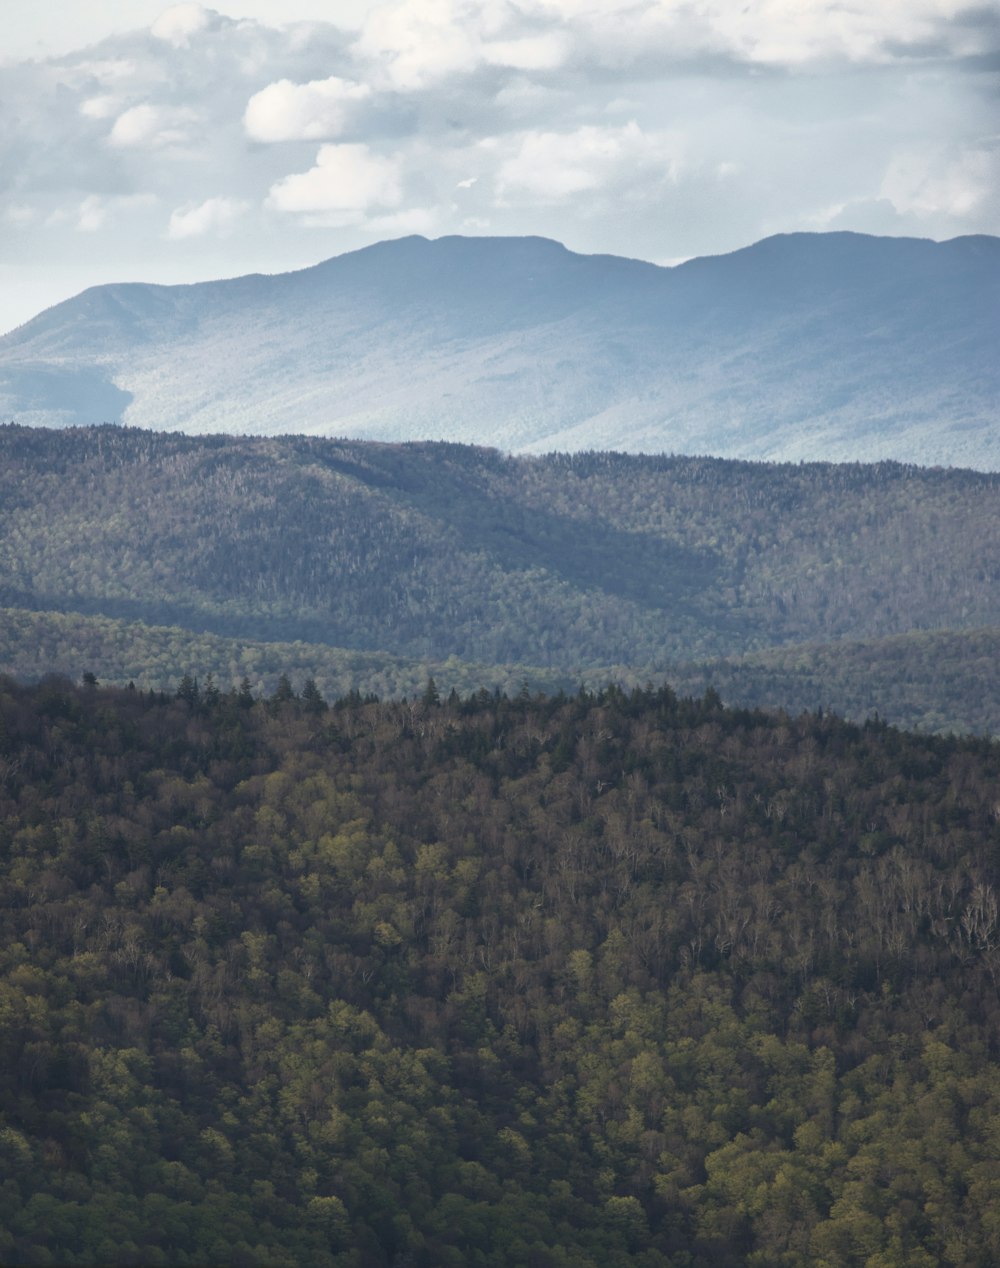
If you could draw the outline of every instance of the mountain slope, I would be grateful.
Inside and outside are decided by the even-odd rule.
[[[302,438],[186,437],[115,428],[52,431],[0,427],[0,606],[72,611],[265,641],[299,641],[413,657],[577,670],[618,665],[650,667],[818,640],[882,638],[916,629],[972,629],[1000,624],[1000,476],[899,466],[774,465],[613,454],[512,458],[490,450],[435,444],[401,446]]]
[[[943,243],[839,234],[777,236],[730,255],[693,260],[671,269],[609,256],[579,256],[546,239],[400,238],[295,273],[175,287],[128,284],[91,288],[0,339],[0,411],[25,423],[59,425],[121,419],[152,429],[259,434],[306,433],[389,440],[444,439],[526,452],[595,449],[690,452],[758,458],[882,459],[1000,469],[1000,440],[995,427],[1000,381],[993,336],[1000,318],[1000,240],[980,236]]]
[[[240,689],[245,677],[253,694],[273,695],[283,673],[297,690],[310,678],[328,701],[354,692],[386,699],[421,698],[430,676],[444,699],[453,689],[464,697],[479,691],[573,693],[582,685],[596,691],[613,682],[633,689],[652,677],[663,678],[682,696],[701,695],[713,687],[728,706],[781,709],[793,716],[822,709],[861,723],[876,715],[886,723],[930,733],[1000,734],[1000,628],[965,631],[921,631],[875,640],[793,645],[697,665],[661,665],[654,674],[640,666],[606,666],[578,672],[525,665],[482,665],[450,657],[444,660],[406,659],[383,652],[356,652],[314,642],[270,643],[75,613],[0,608],[0,673],[30,683],[55,673],[77,681],[88,671],[102,683],[177,692],[186,676],[224,691]]]
[[[891,1265],[985,1268],[998,1262],[996,1141],[1000,1132],[997,810],[1000,746],[980,740],[933,739],[833,719],[726,712],[714,697],[681,702],[668,690],[548,699],[323,703],[185,693],[178,699],[49,681],[29,690],[0,679],[0,1157],[4,1160],[0,1257],[6,1265],[231,1264],[257,1268],[720,1268]]]

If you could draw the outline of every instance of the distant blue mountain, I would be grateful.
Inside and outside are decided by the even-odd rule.
[[[259,434],[305,433],[388,440],[441,439],[486,444],[517,452],[594,449],[711,454],[746,458],[910,461],[1000,470],[1000,356],[1000,239],[980,236],[943,242],[837,233],[780,235],[727,255],[695,259],[671,269],[611,256],[583,256],[542,238],[402,238],[344,255],[299,272],[173,287],[136,284],[98,286],[50,309],[0,340],[0,413],[38,425],[68,425],[116,419],[154,429]]]

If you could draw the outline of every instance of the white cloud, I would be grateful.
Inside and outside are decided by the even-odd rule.
[[[268,207],[283,212],[316,213],[336,213],[357,218],[373,207],[397,207],[402,198],[399,161],[375,154],[365,144],[328,144],[320,147],[314,167],[305,173],[289,175],[272,186],[267,201]],[[352,223],[349,218],[340,223]]]
[[[254,141],[275,142],[301,139],[318,140],[339,135],[344,127],[347,105],[371,96],[370,86],[336,77],[297,85],[286,78],[271,84],[250,98],[244,116],[245,131]]]
[[[901,57],[921,55],[921,49],[933,46],[959,56],[980,50],[981,33],[954,20],[969,5],[959,0],[880,0],[875,4],[858,1],[836,4],[826,0],[765,0],[752,7],[725,4],[722,0],[714,0],[710,7],[712,25],[732,47],[750,60],[770,64],[794,65],[815,60],[841,58],[860,63],[882,63]]]
[[[627,179],[634,181],[641,172],[645,178],[677,180],[681,148],[676,139],[662,134],[647,135],[634,120],[622,127],[583,126],[572,132],[533,131],[522,135],[517,151],[500,164],[497,181],[500,197],[506,199],[511,193],[548,202],[559,201]]]
[[[153,194],[141,194],[110,196],[90,194],[77,204],[57,208],[48,215],[45,222],[51,228],[71,222],[77,232],[96,233],[104,228],[111,219],[121,212],[128,212],[155,205],[157,199]]]
[[[474,67],[477,62],[477,42],[472,29],[478,16],[474,6],[462,5],[456,0],[402,0],[401,3],[381,6],[372,13],[364,25],[357,46],[361,54],[374,62],[389,85],[402,90],[415,90],[451,74]]]
[[[162,107],[144,103],[127,110],[118,116],[108,138],[109,145],[117,149],[150,148],[181,144],[188,140],[188,127],[197,118],[191,109]]]
[[[69,85],[96,84],[103,86],[116,85],[120,87],[149,77],[151,68],[143,65],[135,58],[127,57],[110,57],[93,60],[85,57],[63,68],[62,75]],[[160,78],[160,74],[153,72],[155,78]]]
[[[530,18],[531,5],[517,6],[504,0],[400,0],[375,9],[364,25],[356,47],[362,56],[374,62],[376,76],[395,89],[413,92],[453,75],[468,75],[483,65],[526,71],[550,71],[566,62],[572,43],[567,32],[556,27],[549,29],[524,28],[526,15]]]
[[[984,149],[966,150],[956,155],[945,152],[928,153],[913,149],[895,155],[888,167],[878,196],[888,201],[901,214],[911,213],[920,217],[945,216],[961,218],[974,214],[995,197],[1000,184],[1000,153]]]
[[[107,94],[102,94],[84,100],[78,108],[80,114],[85,117],[97,120],[102,120],[117,114],[121,106],[121,102],[117,97]]]
[[[964,0],[759,0],[752,4],[718,0],[517,0],[397,0],[377,7],[367,18],[357,44],[358,54],[371,62],[376,79],[403,91],[420,91],[446,78],[471,75],[485,65],[529,72],[552,72],[568,65],[600,66],[625,76],[631,67],[726,60],[739,64],[819,70],[833,62],[876,65],[974,55],[995,50],[996,0],[977,8]]]
[[[555,31],[536,35],[521,36],[516,38],[485,41],[480,48],[480,55],[485,62],[493,65],[526,71],[553,70],[562,65],[569,55],[570,43],[568,36],[564,32]]]
[[[191,37],[209,26],[214,14],[197,3],[181,3],[168,8],[154,22],[150,29],[154,37],[178,48],[187,46]]]
[[[844,0],[757,0],[753,5],[726,0],[702,0],[694,5],[669,0],[528,0],[526,11],[568,24],[589,55],[606,64],[621,66],[624,60],[660,54],[672,61],[701,54],[720,55],[758,65],[798,67],[840,59],[856,63],[883,63],[928,55],[966,56],[992,48],[989,22],[958,21],[962,14],[976,11],[966,0]],[[988,4],[978,9],[981,16],[996,6]]]
[[[413,234],[425,235],[434,232],[440,225],[440,213],[434,208],[415,207],[392,213],[368,218],[365,222],[365,230],[376,235]]]
[[[85,232],[94,232],[103,227],[107,217],[107,206],[103,199],[96,195],[91,195],[80,204],[77,225],[78,230]]]
[[[176,208],[171,214],[167,234],[170,239],[177,240],[202,236],[209,233],[223,233],[229,230],[238,219],[247,213],[251,206],[247,201],[214,196],[199,204],[189,204]]]

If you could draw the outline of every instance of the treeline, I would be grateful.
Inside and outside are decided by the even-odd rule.
[[[573,672],[528,665],[481,666],[450,657],[445,661],[420,660],[305,643],[266,643],[82,614],[0,609],[0,671],[29,682],[55,671],[78,680],[84,668],[102,682],[176,691],[185,675],[210,676],[221,691],[233,690],[246,678],[255,696],[273,694],[283,673],[298,687],[310,678],[328,700],[354,692],[386,699],[419,696],[429,674],[445,694],[455,689],[462,696],[483,687],[507,693],[575,691],[580,686],[595,690],[611,682],[629,688],[666,680],[682,694],[700,695],[711,686],[728,705],[782,709],[792,714],[823,709],[860,722],[875,715],[892,724],[933,733],[1000,734],[1000,630],[916,632],[878,640],[798,645],[703,663],[650,667],[623,665]]]
[[[362,652],[312,643],[268,643],[82,614],[0,609],[0,670],[21,681],[36,681],[52,672],[76,679],[88,670],[101,682],[176,692],[186,674],[204,679],[208,674],[223,692],[248,680],[255,695],[272,695],[282,674],[298,685],[311,678],[328,700],[355,692],[387,699],[420,694],[429,675],[446,690],[468,694],[484,686],[514,695],[526,683],[530,690],[553,692],[606,681],[614,674],[594,671],[580,677],[525,665],[485,666],[464,662],[455,657],[439,661],[399,657],[377,652]]]
[[[671,683],[681,692],[698,694],[712,686],[726,702],[744,707],[781,708],[792,714],[825,709],[858,721],[875,716],[900,727],[933,733],[964,732],[1000,735],[1000,629],[959,631],[919,631],[878,640],[814,643],[771,649],[738,658],[723,658],[700,665],[678,665],[669,675]]]
[[[694,458],[583,454],[514,459],[489,450],[442,444],[381,445],[307,438],[186,437],[110,427],[48,431],[0,427],[0,604],[9,608],[73,611],[270,642],[302,641],[421,659],[535,666],[572,673],[619,664],[647,669],[812,640],[880,638],[917,629],[966,629],[1000,626],[1000,479],[993,475],[898,465],[769,465]]]
[[[715,694],[682,699],[668,688],[549,696],[443,695],[432,680],[409,701],[325,700],[314,685],[282,681],[266,700],[189,677],[175,693],[0,680],[0,1155],[0,1260],[11,1263],[436,1265],[734,1268],[738,1265],[992,1265],[1000,1259],[1000,1075],[999,746],[983,739],[931,738],[825,716],[726,711]]]

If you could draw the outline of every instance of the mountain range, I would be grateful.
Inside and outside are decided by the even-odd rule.
[[[118,284],[97,286],[42,313],[0,340],[0,413],[23,424],[54,426],[114,421],[155,430],[259,435],[306,434],[397,441],[436,439],[492,445],[511,453],[600,450],[690,453],[769,460],[899,461],[1000,470],[1000,362],[995,353],[1000,322],[1000,238],[977,236],[942,242],[832,233],[779,235],[727,255],[695,259],[671,268],[606,255],[583,256],[543,238],[407,238],[381,243],[294,273],[176,286]]]

